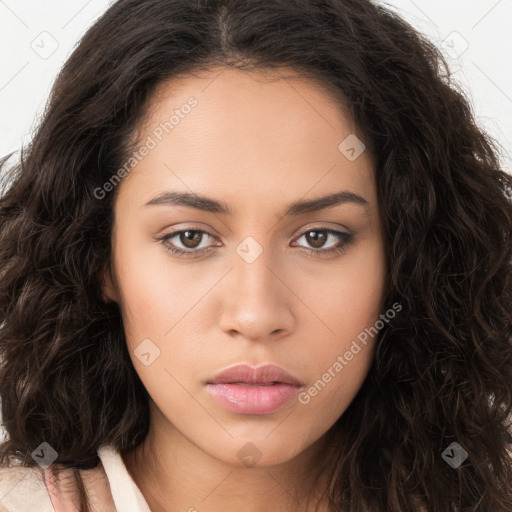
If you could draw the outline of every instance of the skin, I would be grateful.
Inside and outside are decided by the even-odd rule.
[[[112,264],[104,270],[104,297],[120,304],[128,347],[136,371],[151,396],[151,428],[146,441],[122,458],[153,511],[305,511],[306,497],[324,455],[325,433],[348,407],[366,378],[374,352],[373,338],[307,405],[294,399],[273,414],[250,416],[229,411],[207,392],[205,382],[221,370],[239,363],[257,366],[266,363],[279,365],[310,388],[365,329],[375,324],[381,314],[386,270],[383,239],[374,180],[374,163],[367,150],[352,162],[337,148],[346,137],[357,132],[334,97],[314,83],[301,77],[285,78],[287,70],[266,73],[220,68],[160,84],[139,127],[140,142],[192,96],[199,102],[117,185],[112,238]],[[145,204],[164,191],[192,192],[224,202],[233,210],[230,215],[206,212],[187,206]],[[348,202],[323,210],[282,217],[289,202],[315,198],[345,189],[365,198],[367,205]],[[313,228],[332,229],[354,235],[343,253],[327,255],[325,251],[346,241],[320,230],[325,239],[316,240]],[[235,251],[248,235],[257,241],[263,252],[250,264]],[[146,367],[134,351],[147,338],[161,351],[158,357]],[[249,468],[237,454],[249,442],[257,448],[259,461]],[[180,229],[206,230],[186,246],[187,238],[178,235],[164,242],[157,239]],[[163,243],[191,251],[212,248],[186,257],[169,253]],[[325,253],[307,254],[307,248]]]

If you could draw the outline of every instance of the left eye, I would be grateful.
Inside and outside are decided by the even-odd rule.
[[[297,241],[304,237],[309,245],[313,245],[313,248],[305,247],[299,244],[305,251],[314,254],[321,254],[340,253],[346,251],[346,246],[352,241],[352,234],[325,228],[310,228],[297,238]],[[211,250],[213,246],[200,247],[200,244],[203,240],[205,234],[208,237],[214,238],[214,236],[203,230],[187,229],[185,230],[180,230],[170,233],[159,239],[167,250],[175,254],[191,256]],[[322,249],[329,237],[340,240],[337,244],[326,249]],[[175,243],[168,242],[176,238],[182,247],[176,246]]]

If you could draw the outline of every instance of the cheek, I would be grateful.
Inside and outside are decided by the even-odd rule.
[[[342,258],[336,270],[329,269],[329,275],[317,275],[315,280],[309,281],[308,289],[304,290],[312,309],[323,322],[324,346],[330,353],[348,350],[352,340],[357,338],[362,333],[362,338],[367,329],[373,326],[383,312],[383,295],[385,283],[385,263],[382,249],[380,244],[363,244],[351,254],[347,253],[346,257]]]
[[[178,382],[187,382],[189,387],[190,371],[200,357],[200,345],[191,343],[191,339],[195,339],[194,328],[199,329],[199,325],[192,321],[203,304],[197,304],[208,288],[218,279],[215,275],[211,277],[212,283],[208,285],[208,279],[195,279],[191,273],[185,271],[183,266],[169,264],[169,256],[159,243],[120,234],[116,252],[116,274],[120,295],[123,323],[128,350],[134,367],[146,388],[153,397],[169,393],[175,397],[180,397],[182,392]]]
[[[375,326],[381,315],[381,293],[382,280],[380,274],[376,273],[370,278],[360,280],[353,276],[341,283],[333,283],[330,295],[324,297],[325,302],[321,310],[324,315],[323,319],[332,332],[321,337],[316,337],[319,341],[310,352],[310,381],[298,398],[302,408],[303,417],[315,417],[315,429],[319,429],[317,433],[322,434],[321,429],[328,429],[344,413],[357,394],[368,374],[373,358],[378,331]]]
[[[191,279],[190,273],[185,272],[182,266],[169,264],[170,257],[158,241],[125,237],[120,233],[119,237],[121,241],[117,249],[117,265],[116,274],[121,297],[121,306],[123,313],[123,321],[128,344],[134,346],[146,338],[164,341],[171,336],[174,325],[178,324],[197,299],[200,293],[204,294],[204,286],[199,279]]]
[[[356,396],[368,374],[374,349],[374,341],[363,348],[348,361],[342,356],[340,360],[337,359],[337,354],[333,354],[330,363],[323,368],[317,379],[310,383],[298,397],[297,407],[301,418],[306,418],[311,424],[311,435],[316,438],[324,433],[342,416]]]
[[[376,341],[382,322],[378,322],[381,317],[383,304],[382,300],[385,281],[385,266],[379,245],[360,252],[357,257],[347,258],[340,265],[339,272],[333,273],[328,281],[324,279],[322,288],[310,286],[307,292],[312,308],[323,322],[314,324],[320,326],[322,334],[317,334],[309,365],[311,369],[309,385],[299,399],[305,410],[315,411],[315,415],[326,423],[335,421],[349,405],[363,384],[371,365]]]

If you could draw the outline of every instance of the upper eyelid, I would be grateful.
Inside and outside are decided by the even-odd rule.
[[[335,227],[327,226],[322,226],[320,221],[318,224],[312,226],[302,230],[299,234],[294,236],[300,236],[309,231],[315,230],[315,229],[324,231],[337,232],[343,233],[349,235],[353,234],[353,231],[347,227],[343,226],[344,227],[339,226]],[[213,237],[217,237],[217,235],[213,234],[206,228],[191,226],[192,227],[185,226],[185,227],[173,229],[168,233],[161,236],[172,235],[186,231],[196,231],[205,233]]]

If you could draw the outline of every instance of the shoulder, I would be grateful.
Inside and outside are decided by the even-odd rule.
[[[38,467],[28,467],[20,465],[16,465],[11,467],[0,467],[0,512],[29,512],[35,510],[42,512],[54,512],[45,483],[42,469]]]
[[[45,474],[45,470],[40,466],[27,467],[16,461],[11,467],[0,466],[0,512],[54,512],[54,506],[51,502],[57,500],[61,502],[74,499],[77,490],[74,483],[69,484],[67,479],[60,485],[54,485],[51,475]],[[93,497],[91,503],[100,500],[98,510],[112,510],[114,505],[109,483],[109,476],[120,502],[130,498],[135,492],[126,481],[127,472],[120,454],[113,447],[107,446],[99,450],[100,460],[100,466],[87,470],[80,470],[80,476],[88,494]],[[104,463],[108,471],[108,477],[105,472]],[[128,511],[133,504],[128,506]]]

